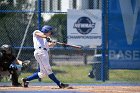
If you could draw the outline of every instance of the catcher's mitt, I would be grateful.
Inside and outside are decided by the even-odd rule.
[[[31,61],[30,60],[26,60],[22,62],[22,66],[25,67],[23,66],[28,66],[29,65]]]

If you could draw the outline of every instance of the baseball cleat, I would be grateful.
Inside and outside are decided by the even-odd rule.
[[[23,80],[22,78],[23,84],[23,85],[26,89],[28,87],[29,81],[28,81],[24,78]]]
[[[59,88],[66,88],[70,85],[69,84],[65,84],[61,83],[59,86]]]

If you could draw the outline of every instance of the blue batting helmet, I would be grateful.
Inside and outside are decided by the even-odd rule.
[[[42,27],[41,32],[45,33],[52,32],[52,31],[54,28],[52,26],[46,25]]]

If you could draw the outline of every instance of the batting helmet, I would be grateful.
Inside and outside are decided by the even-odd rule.
[[[11,45],[5,44],[1,46],[1,51],[7,54],[11,54],[12,53],[12,49]]]
[[[46,25],[42,27],[41,32],[46,33],[51,32],[51,34],[53,29],[54,31],[54,28],[52,26]]]

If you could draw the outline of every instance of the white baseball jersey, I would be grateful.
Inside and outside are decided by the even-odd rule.
[[[44,48],[49,49],[47,40],[45,38],[41,38],[35,35],[36,32],[41,32],[39,30],[35,30],[33,33],[33,39],[34,49],[38,49],[40,47]]]
[[[35,48],[34,54],[35,58],[39,64],[40,68],[40,72],[38,74],[39,77],[41,78],[47,75],[52,74],[51,65],[50,67],[49,60],[49,55],[48,54],[49,48],[47,40],[45,38],[41,38],[41,37],[35,35],[35,32],[41,32],[39,30],[35,30],[33,33],[33,38],[34,50]]]

